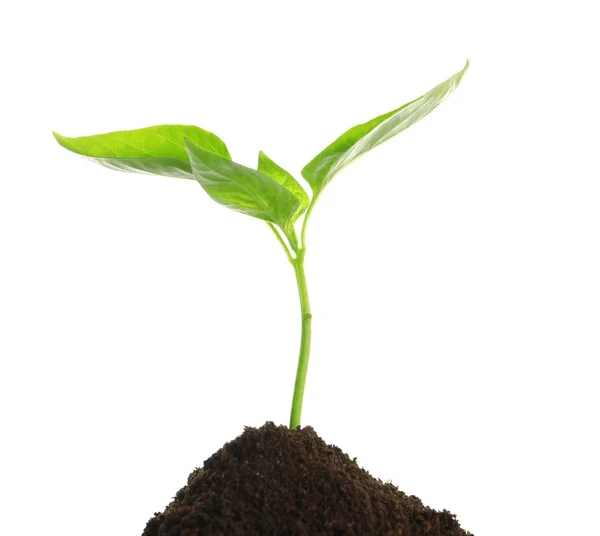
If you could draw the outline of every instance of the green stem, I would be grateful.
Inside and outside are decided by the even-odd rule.
[[[302,327],[300,351],[294,390],[290,421],[290,428],[294,429],[299,426],[301,418],[302,405],[310,352],[311,332],[311,326],[312,318],[304,268],[304,262],[305,250],[304,247],[298,251],[297,256],[292,263],[294,267],[299,292],[302,320]]]

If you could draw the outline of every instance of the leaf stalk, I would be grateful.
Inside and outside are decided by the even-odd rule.
[[[294,256],[293,258],[286,242],[283,239],[280,233],[275,226],[275,225],[269,222],[268,225],[277,238],[283,249],[287,257],[289,262],[293,264],[294,260]]]

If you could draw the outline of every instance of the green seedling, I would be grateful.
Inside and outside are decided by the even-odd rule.
[[[300,423],[310,350],[312,318],[304,266],[306,251],[306,229],[311,214],[322,192],[335,175],[358,157],[406,129],[434,110],[460,83],[469,66],[468,60],[463,69],[422,96],[392,111],[349,129],[309,162],[300,172],[312,191],[312,196],[308,195],[299,182],[290,174],[263,153],[259,153],[257,170],[233,162],[225,143],[216,135],[195,126],[167,125],[74,138],[70,138],[54,133],[56,140],[65,148],[112,169],[196,180],[214,201],[231,209],[265,221],[276,236],[295,272],[299,293],[302,319],[300,350],[291,411],[290,428],[296,428]],[[297,224],[301,228],[299,236],[296,230]],[[297,220],[304,215],[300,226]]]

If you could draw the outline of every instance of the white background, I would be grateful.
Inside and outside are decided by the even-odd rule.
[[[3,6],[1,15],[0,350],[1,357],[0,532],[7,535],[126,536],[140,534],[149,516],[165,507],[192,469],[249,425],[287,424],[299,342],[299,313],[293,271],[266,225],[216,205],[194,181],[112,172],[59,148],[50,131],[75,136],[168,123],[196,124],[223,137],[236,161],[253,166],[260,149],[300,179],[300,168],[343,131],[421,95],[471,61],[471,68],[458,91],[430,116],[338,175],[320,200],[309,225],[307,271],[314,318],[314,335],[303,417],[327,442],[337,444],[371,473],[439,509],[449,508],[475,536],[600,534],[595,518],[599,502],[598,379],[600,304],[600,195],[598,155],[598,33],[591,2],[151,2],[54,2]]]

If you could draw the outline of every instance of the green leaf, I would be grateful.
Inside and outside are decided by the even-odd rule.
[[[288,236],[295,236],[292,225],[292,220],[300,205],[298,198],[286,188],[264,173],[241,165],[198,146],[190,140],[186,140],[186,146],[189,156],[194,177],[209,195],[216,202],[236,211],[279,225]]]
[[[309,183],[315,195],[322,190],[335,174],[358,157],[409,127],[431,112],[458,86],[469,66],[469,60],[463,69],[424,95],[388,113],[375,118],[363,124],[355,126],[343,134],[319,154],[303,168],[302,175]]]
[[[272,178],[296,196],[300,203],[299,209],[291,221],[295,221],[306,209],[310,202],[309,196],[302,187],[291,174],[282,168],[267,156],[264,152],[260,151],[258,161],[258,170]]]
[[[60,145],[73,152],[83,155],[100,164],[109,168],[130,172],[138,172],[190,179],[194,178],[184,140],[188,139],[198,146],[225,158],[231,158],[224,142],[215,135],[198,127],[179,125],[160,125],[135,130],[119,131],[98,135],[70,138],[53,133]]]

